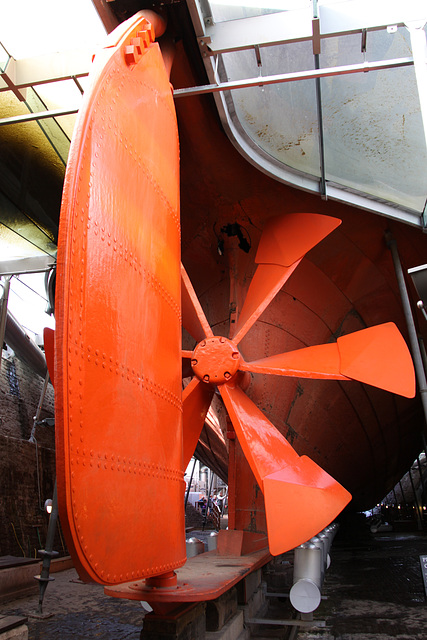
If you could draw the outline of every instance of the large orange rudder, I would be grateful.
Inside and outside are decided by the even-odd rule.
[[[71,146],[61,212],[56,303],[56,412],[58,493],[61,522],[65,530],[67,542],[81,577],[108,585],[169,572],[185,562],[182,450],[179,182],[179,155],[177,126],[170,84],[151,23],[139,14],[110,34],[106,47],[96,55],[90,90],[86,92]]]

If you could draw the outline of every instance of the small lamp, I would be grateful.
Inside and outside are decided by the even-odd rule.
[[[53,502],[52,499],[47,499],[44,504],[44,508],[47,513],[51,515],[52,509]]]

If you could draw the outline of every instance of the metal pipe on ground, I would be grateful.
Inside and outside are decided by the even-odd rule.
[[[316,610],[320,603],[321,599],[321,590],[324,578],[325,570],[329,567],[330,563],[329,551],[334,537],[338,527],[335,523],[327,527],[316,536],[309,541],[298,547],[294,550],[294,567],[293,584],[289,595],[292,606],[302,614],[306,614],[311,613]]]
[[[203,541],[195,537],[192,537],[186,540],[186,552],[187,558],[191,558],[204,552],[205,548]]]

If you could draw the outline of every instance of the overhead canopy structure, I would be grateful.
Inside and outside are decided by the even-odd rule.
[[[392,1],[340,0],[186,0],[210,85],[176,90],[175,98],[197,92],[213,92],[224,127],[232,141],[246,158],[264,172],[288,184],[420,227],[427,227],[427,153],[426,149],[427,89],[426,36],[427,4],[422,0]],[[62,183],[75,116],[78,111],[93,53],[118,20],[104,8],[101,19],[90,0],[70,4],[46,3],[45,12],[36,11],[33,3],[17,2],[8,5],[0,29],[0,137],[2,148],[0,244],[4,256],[21,257],[41,253],[55,254],[57,225]],[[11,156],[20,157],[15,174]],[[34,21],[43,14],[39,25]],[[18,19],[25,12],[26,21]]]
[[[288,184],[419,226],[426,226],[427,172],[426,134],[427,130],[427,75],[425,25],[427,18],[427,4],[416,0],[406,2],[354,0],[214,0],[207,2],[188,0],[199,45],[216,100],[223,124],[233,142],[250,161],[266,173]]]
[[[20,0],[3,7],[0,33],[0,251],[3,258],[21,258],[44,254],[55,256],[60,203],[66,163],[76,115],[80,106],[93,54],[106,36],[106,30],[90,0],[79,0],[71,4],[45,0],[41,6],[25,0]]]

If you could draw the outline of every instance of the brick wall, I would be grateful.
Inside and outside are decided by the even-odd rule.
[[[37,426],[35,432],[36,443],[29,440],[44,381],[16,357],[12,356],[6,359],[2,358],[0,374],[0,556],[8,555],[34,557],[39,549],[44,548],[47,533],[48,517],[43,508],[46,498],[52,498],[55,478],[55,439],[53,427]],[[40,420],[49,417],[54,418],[54,397],[53,386],[49,384],[40,415]],[[61,533],[58,532],[54,548],[64,556],[67,552]]]
[[[0,434],[28,440],[31,433],[34,418],[41,395],[44,380],[39,376],[33,373],[31,369],[16,357],[16,355],[9,358],[2,358],[0,374]],[[53,386],[49,384],[42,407],[40,418],[54,417],[54,395]],[[53,428],[38,427],[36,437],[39,444],[53,449],[55,440]]]

